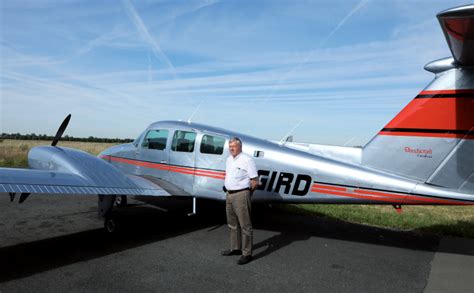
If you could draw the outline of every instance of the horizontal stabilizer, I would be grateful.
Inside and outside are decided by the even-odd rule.
[[[467,5],[446,10],[438,14],[437,16],[447,40],[448,45],[457,64],[464,66],[474,66],[474,5]]]

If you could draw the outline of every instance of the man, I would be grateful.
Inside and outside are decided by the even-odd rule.
[[[229,140],[229,151],[231,155],[227,158],[226,165],[226,173],[224,190],[227,192],[226,201],[226,207],[227,221],[230,232],[230,249],[222,252],[223,256],[238,255],[243,254],[238,261],[239,266],[245,264],[252,260],[252,242],[253,232],[251,220],[251,195],[258,185],[258,176],[254,160],[249,156],[242,152],[242,143],[239,138],[235,137]]]

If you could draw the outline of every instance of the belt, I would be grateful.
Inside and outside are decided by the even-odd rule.
[[[228,193],[231,194],[237,193],[242,191],[249,190],[251,189],[248,188],[243,188],[245,189],[235,190],[227,190]]]

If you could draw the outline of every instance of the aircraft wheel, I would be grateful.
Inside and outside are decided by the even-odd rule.
[[[118,224],[117,217],[113,216],[109,216],[104,219],[104,228],[107,233],[113,234],[117,233],[118,229]]]
[[[121,195],[116,197],[115,204],[119,207],[123,207],[127,205],[127,199],[126,195]]]

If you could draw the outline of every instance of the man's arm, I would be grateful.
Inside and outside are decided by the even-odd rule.
[[[250,181],[250,190],[252,193],[257,189],[258,185],[258,177],[254,177],[256,178],[252,178]]]

